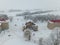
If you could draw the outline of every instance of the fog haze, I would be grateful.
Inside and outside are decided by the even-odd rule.
[[[0,0],[0,10],[4,10],[13,9],[19,9],[24,10],[37,9],[42,9],[40,10],[44,9],[42,10],[53,9],[58,9],[59,11],[60,7],[60,0]]]

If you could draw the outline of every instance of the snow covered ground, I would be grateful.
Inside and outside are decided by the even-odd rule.
[[[27,44],[32,45],[38,45],[38,42],[39,38],[47,39],[50,35],[51,33],[51,29],[50,31],[47,27],[47,23],[45,22],[46,23],[37,22],[36,24],[38,25],[39,29],[38,30],[40,31],[34,32],[32,30],[32,37],[31,41],[25,41],[24,37],[23,36],[22,26],[23,26],[26,21],[24,20],[22,16],[18,17],[14,16],[13,19],[13,21],[11,22],[9,22],[9,28],[10,26],[9,30],[2,31],[0,35],[0,45],[21,45],[19,44],[24,45],[29,45]],[[36,35],[33,35],[34,34]]]
[[[38,31],[37,32],[32,31],[32,37],[31,37],[31,41],[25,41],[24,37],[23,37],[23,31],[22,31],[22,28],[24,25],[25,24],[26,20],[25,21],[23,16],[20,16],[19,17],[18,16],[16,17],[16,15],[15,14],[12,14],[10,13],[10,14],[9,13],[8,14],[10,16],[12,15],[13,16],[13,21],[12,22],[9,22],[9,29],[1,32],[1,34],[0,34],[0,45],[28,45],[29,44],[29,45],[38,45],[39,41],[40,38],[43,38],[43,40],[46,40],[45,43],[49,42],[47,40],[49,40],[50,41],[50,36],[53,31],[52,30],[50,30],[47,28],[47,22],[42,23],[42,22],[38,22],[35,24],[38,25]],[[46,39],[48,39],[46,40]],[[46,44],[47,45],[47,44]]]

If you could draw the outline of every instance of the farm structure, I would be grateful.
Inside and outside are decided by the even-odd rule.
[[[9,24],[8,17],[5,15],[0,15],[0,30],[10,29],[9,28]]]
[[[60,27],[60,20],[52,20],[48,21],[47,27],[50,29],[54,29],[56,27]]]

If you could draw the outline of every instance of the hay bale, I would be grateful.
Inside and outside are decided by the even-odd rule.
[[[2,30],[9,29],[9,23],[7,22],[5,23],[1,23],[1,28]]]
[[[60,23],[55,23],[56,28],[57,27],[60,27]]]
[[[54,29],[55,25],[54,23],[48,23],[47,27],[50,29]]]

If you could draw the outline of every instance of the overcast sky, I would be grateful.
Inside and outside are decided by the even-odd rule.
[[[30,9],[28,10],[33,9],[60,9],[60,0],[0,0],[0,10],[13,9],[19,9],[23,10]]]

